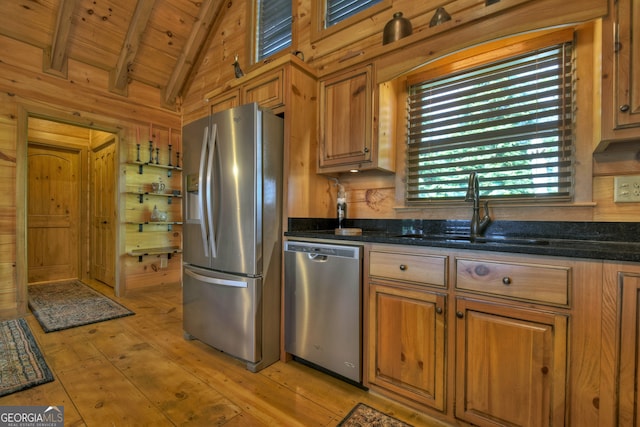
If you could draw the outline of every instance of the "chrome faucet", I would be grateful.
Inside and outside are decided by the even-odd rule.
[[[483,235],[491,220],[488,209],[488,199],[484,204],[484,217],[480,219],[479,207],[480,203],[479,192],[479,185],[477,173],[472,171],[469,177],[467,193],[464,201],[473,201],[473,211],[470,226],[470,240],[474,241],[476,237]]]

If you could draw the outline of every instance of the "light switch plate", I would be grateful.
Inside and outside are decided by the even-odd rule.
[[[614,202],[618,203],[631,202],[640,202],[640,175],[633,176],[618,176],[614,177]]]

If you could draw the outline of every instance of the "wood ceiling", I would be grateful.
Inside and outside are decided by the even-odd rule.
[[[42,48],[44,52],[44,71],[65,77],[68,58],[109,71],[110,90],[126,97],[128,85],[134,80],[161,90],[163,103],[167,106],[172,106],[188,85],[191,74],[208,42],[210,34],[219,24],[226,9],[224,0],[12,0],[3,2],[0,11],[0,34]]]

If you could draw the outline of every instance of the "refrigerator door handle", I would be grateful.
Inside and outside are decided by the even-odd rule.
[[[208,145],[209,136],[208,132],[209,128],[205,126],[202,144],[198,178],[198,206],[202,239],[204,250],[204,254],[207,258],[209,255],[209,245],[207,235],[207,225],[205,221],[205,205],[206,201],[205,196],[205,175],[204,177],[205,169],[205,156]]]
[[[248,286],[247,282],[241,281],[228,280],[217,278],[207,276],[199,274],[189,269],[185,268],[184,273],[204,283],[224,286],[240,288],[247,288]]]
[[[212,211],[213,211],[213,205],[214,201],[213,196],[213,184],[212,180],[213,170],[213,163],[217,140],[218,136],[217,131],[217,124],[212,124],[212,134],[210,140],[210,145],[207,164],[207,175],[206,179],[207,183],[206,190],[206,196],[208,209],[207,210],[206,215],[209,231],[211,255],[213,257],[217,257],[217,244]],[[214,209],[220,209],[217,205]]]

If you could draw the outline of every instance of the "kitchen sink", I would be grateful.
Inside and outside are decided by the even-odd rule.
[[[515,245],[549,245],[549,240],[543,239],[500,236],[482,237],[476,237],[474,241],[472,242],[470,236],[466,235],[450,234],[431,234],[433,235],[414,233],[408,233],[395,236],[400,238],[417,239],[431,241],[440,241],[447,242],[456,241],[481,244],[492,244]]]

